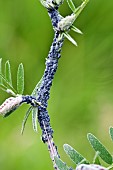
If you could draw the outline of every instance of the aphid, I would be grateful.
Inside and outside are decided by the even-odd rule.
[[[10,114],[20,106],[22,102],[22,96],[20,95],[16,97],[11,97],[5,100],[1,106],[0,107],[0,114],[1,114],[5,117],[9,115]]]
[[[69,16],[64,17],[66,18],[60,19],[62,20],[58,22],[58,29],[61,31],[65,31],[69,29],[72,25],[75,20],[75,14],[73,14]]]
[[[102,166],[94,164],[89,164],[91,165],[85,164],[81,164],[77,166],[76,169],[77,170],[108,170],[108,169]]]

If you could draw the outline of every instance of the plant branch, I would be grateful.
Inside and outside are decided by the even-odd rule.
[[[38,108],[38,119],[40,126],[42,130],[42,141],[47,144],[49,152],[50,152],[50,156],[53,162],[54,168],[58,170],[58,168],[55,163],[55,157],[59,157],[59,156],[56,145],[55,144],[53,140],[53,130],[50,124],[50,118],[47,109],[48,104],[48,100],[50,96],[50,90],[52,85],[53,79],[58,67],[58,63],[59,59],[61,56],[61,48],[63,44],[64,40],[65,37],[69,39],[73,44],[77,45],[76,43],[71,37],[68,33],[72,27],[75,20],[82,10],[84,8],[85,4],[88,0],[87,1],[85,0],[79,8],[77,8],[77,15],[76,12],[71,14],[70,16],[66,16],[65,18],[60,15],[58,11],[59,6],[63,3],[63,0],[40,0],[42,4],[47,10],[50,17],[52,23],[53,29],[55,33],[52,45],[51,46],[45,65],[46,65],[44,73],[42,77],[40,86],[37,90],[37,101],[41,103],[40,107],[39,105]],[[78,29],[75,29],[76,32],[80,33],[82,33],[80,31],[78,32]]]
[[[52,85],[52,82],[58,66],[58,61],[61,55],[60,52],[61,52],[61,48],[63,44],[64,40],[64,36],[61,36],[61,35],[58,30],[57,32],[56,30],[58,22],[62,19],[61,18],[56,8],[51,8],[47,10],[52,22],[53,28],[55,30],[55,34],[48,56],[46,60],[46,66],[41,83],[41,84],[37,92],[38,94],[37,102],[41,102],[41,103],[43,107],[39,106],[38,109],[38,119],[40,126],[42,130],[42,139],[44,143],[47,143],[48,149],[50,153],[50,156],[53,162],[54,168],[57,169],[58,169],[55,163],[54,157],[56,156],[59,157],[59,155],[56,147],[53,140],[53,131],[50,124],[50,118],[47,110],[48,100],[50,96],[50,89]]]

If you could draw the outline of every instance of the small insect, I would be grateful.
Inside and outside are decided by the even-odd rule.
[[[6,117],[10,114],[20,106],[22,102],[22,96],[20,95],[16,97],[11,97],[5,100],[1,106],[0,107],[0,114],[1,114],[5,117]]]
[[[71,27],[75,20],[75,14],[73,14],[69,16],[65,16],[67,17],[60,19],[62,20],[58,22],[58,30],[61,31],[66,31]]]
[[[77,170],[108,170],[108,169],[102,166],[94,164],[89,164],[91,165],[85,164],[81,164],[77,166],[76,169]]]

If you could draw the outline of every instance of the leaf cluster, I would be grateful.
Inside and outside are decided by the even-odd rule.
[[[111,169],[113,166],[113,157],[107,149],[100,141],[99,139],[92,134],[88,132],[87,137],[88,140],[95,152],[95,155],[92,163],[89,162],[91,161],[89,161],[77,151],[69,145],[68,144],[64,144],[63,149],[64,147],[64,150],[69,157],[74,163],[77,167],[78,166],[81,164],[96,164],[101,165],[100,158],[106,163],[111,166],[107,167],[107,169]],[[59,169],[60,170],[73,170],[73,169],[67,166],[66,163],[63,162],[60,158],[56,157],[55,156],[55,161]],[[113,141],[113,127],[110,127],[109,129],[109,133],[112,141]],[[96,168],[94,169],[96,170]]]
[[[11,62],[7,61],[6,60],[4,70],[3,72],[2,65],[2,57],[0,60],[0,88],[4,91],[10,94],[15,97],[23,94],[24,90],[24,67],[22,63],[20,64],[19,65],[17,71],[17,86],[16,90],[13,86],[12,81],[12,76],[10,63]],[[23,120],[22,125],[21,134],[23,134],[25,127],[26,123],[31,112],[32,110],[32,121],[33,129],[36,133],[37,131],[37,107],[30,106],[25,115]],[[32,96],[36,98],[37,98],[37,94],[36,92],[39,87],[39,86],[41,82],[40,80],[39,82],[36,86],[31,95]],[[10,114],[8,113],[7,115],[9,116]],[[4,117],[6,117],[5,115]]]
[[[2,65],[2,58],[0,58],[0,88],[8,93],[9,93],[14,96],[16,96],[18,94],[23,94],[24,90],[24,68],[22,63],[20,64],[19,65],[17,71],[17,87],[16,89],[13,87],[12,80],[11,68],[10,63],[11,62],[7,61],[6,60],[4,70],[3,72]]]

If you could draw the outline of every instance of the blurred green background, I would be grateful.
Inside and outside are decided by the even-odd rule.
[[[109,126],[113,126],[113,1],[91,0],[75,23],[75,25],[83,31],[84,35],[79,35],[72,32],[71,33],[78,43],[78,47],[76,47],[67,40],[66,39],[62,51],[62,57],[59,61],[59,67],[55,77],[51,92],[48,109],[51,119],[51,124],[54,130],[54,139],[58,147],[61,158],[71,166],[74,166],[69,160],[63,150],[63,144],[67,143],[71,145],[88,159],[92,160],[94,153],[87,140],[86,135],[89,131],[90,132],[97,136],[108,148],[113,153],[113,144],[110,140],[108,133]],[[3,59],[3,65],[8,60],[10,60],[12,69],[13,81],[14,86],[16,86],[16,75],[18,64],[22,62],[25,68],[25,94],[30,94],[42,75],[45,67],[45,58],[46,58],[54,35],[49,17],[46,10],[40,4],[39,0],[0,0],[0,55]],[[37,134],[32,131],[31,118],[28,120],[23,137],[20,134],[21,124],[25,113],[28,107],[27,105],[23,105],[9,117],[4,119],[0,116],[0,170],[35,170],[39,169],[42,170],[47,169],[52,170],[52,164],[46,146],[40,141],[41,132],[39,127],[39,133]],[[71,12],[65,0],[64,4],[60,7],[60,11],[63,16],[70,14]],[[0,91],[0,104],[9,96],[5,92]],[[82,0],[76,0],[74,4],[79,5]]]

